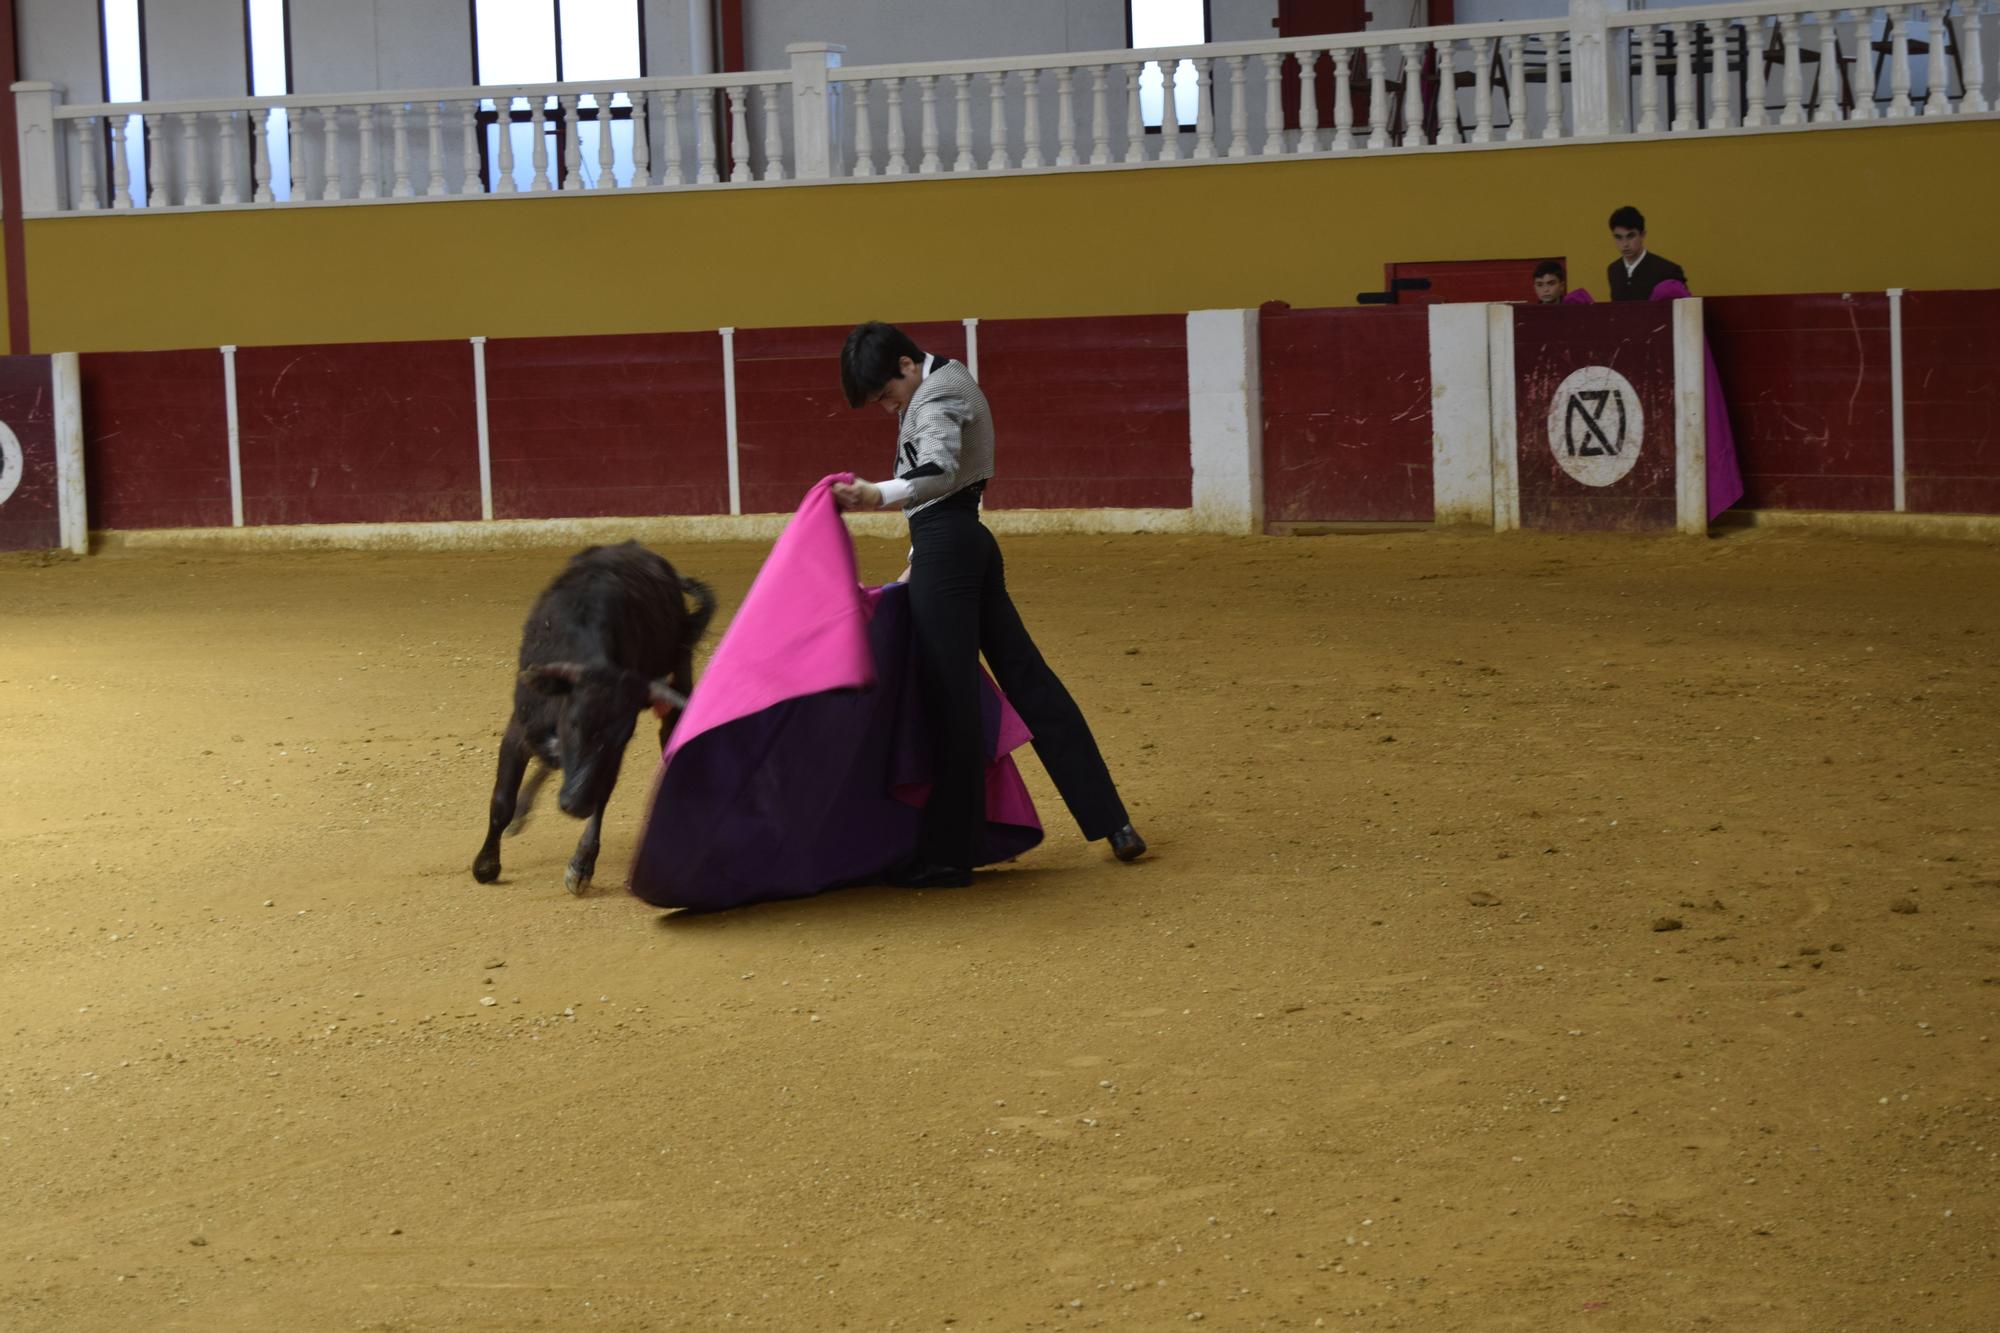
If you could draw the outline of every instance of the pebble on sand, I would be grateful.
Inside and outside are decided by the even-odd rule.
[[[1917,914],[1920,910],[1918,904],[1912,899],[1906,897],[1894,900],[1889,906],[1890,912],[1898,914]]]
[[[1679,918],[1663,916],[1654,920],[1652,924],[1652,930],[1656,932],[1676,931],[1682,929],[1684,924]]]

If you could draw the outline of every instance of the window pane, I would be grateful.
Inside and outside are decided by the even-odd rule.
[[[282,95],[290,92],[286,66],[285,0],[249,0],[251,63],[251,94],[258,96]]]
[[[563,79],[581,81],[634,77],[641,73],[638,0],[560,0]]]
[[[1134,48],[1197,45],[1206,41],[1203,0],[1130,0],[1130,14]]]
[[[554,0],[476,0],[477,41],[475,78],[481,84],[551,83],[557,79]]]
[[[1134,48],[1199,45],[1207,40],[1203,0],[1128,0]],[[1147,64],[1141,76],[1141,116],[1146,127],[1161,125],[1161,75],[1157,64]],[[1197,81],[1192,66],[1184,64],[1178,69],[1175,84],[1175,107],[1179,124],[1192,124],[1196,118]]]
[[[139,34],[139,0],[103,0],[103,15],[106,69],[106,97],[112,102],[136,102],[144,99],[142,57]]]

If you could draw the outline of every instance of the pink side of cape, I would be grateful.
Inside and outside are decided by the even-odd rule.
[[[853,479],[850,473],[825,477],[811,488],[776,543],[721,640],[675,729],[662,763],[702,733],[801,695],[871,685],[875,677],[867,636],[870,600],[859,584],[854,548],[831,494],[831,485]]]
[[[853,473],[827,475],[811,488],[774,546],[703,673],[662,757],[662,772],[680,748],[703,733],[797,697],[836,689],[868,687],[876,681],[867,628],[879,590],[861,588],[852,540],[830,492],[833,484],[853,480]],[[987,773],[988,819],[1038,827],[1032,799],[1009,755],[1032,738],[1028,728],[1002,694],[996,756]],[[928,787],[896,792],[898,796],[920,806]]]

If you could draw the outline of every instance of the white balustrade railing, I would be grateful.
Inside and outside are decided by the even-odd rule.
[[[1613,130],[1645,134],[1830,124],[1990,113],[1996,109],[1989,89],[1993,29],[2000,26],[2000,7],[1992,0],[1912,0],[1908,3],[1810,6],[1793,3],[1718,4],[1604,15],[1614,84],[1628,80],[1630,117],[1613,121]]]
[[[789,47],[790,69],[673,78],[158,103],[62,105],[52,84],[17,84],[25,209],[31,214],[748,185],[788,181],[1129,167],[1772,129],[1997,113],[2000,86],[1987,62],[2000,42],[2000,0],[1928,0],[1815,8],[1766,0],[1611,13],[1603,0],[1573,0],[1564,18],[1162,48],[896,65],[842,66],[842,48],[817,42]]]

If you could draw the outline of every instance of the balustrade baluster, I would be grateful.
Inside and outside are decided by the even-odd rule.
[[[613,132],[615,124],[612,111],[613,93],[606,92],[594,95],[598,140],[596,157],[597,173],[592,189],[617,189],[616,166],[616,149]]]
[[[344,198],[344,172],[339,153],[339,107],[327,106],[320,109],[321,135],[321,184],[319,198],[324,201]]]
[[[1787,126],[1806,124],[1803,103],[1803,86],[1798,15],[1787,13],[1779,17],[1780,36],[1784,44],[1783,106],[1779,123]]]
[[[1227,57],[1230,75],[1231,109],[1231,140],[1227,155],[1232,158],[1249,156],[1250,150],[1244,71],[1246,58],[1239,56]]]
[[[130,167],[127,152],[127,118],[115,116],[110,119],[111,135],[111,205],[114,210],[133,208],[134,202],[131,193]]]
[[[182,124],[181,161],[182,169],[182,190],[180,202],[182,206],[196,206],[206,203],[201,156],[200,129],[201,116],[197,113],[183,113],[180,118]]]
[[[562,129],[561,172],[561,189],[574,190],[582,185],[580,171],[582,154],[579,115],[580,98],[576,95],[564,95],[557,98]]]
[[[1507,69],[1509,125],[1505,135],[1506,142],[1525,141],[1527,117],[1526,82],[1524,38],[1517,36],[1509,36],[1502,39]],[[1648,29],[1647,51],[1650,57],[1652,37]],[[1652,88],[1654,83],[1648,78],[1645,87]]]
[[[1690,132],[1695,128],[1695,81],[1693,69],[1693,52],[1690,40],[1690,23],[1674,23],[1667,25],[1675,52],[1674,102],[1675,112],[1669,128],[1676,133]]]
[[[854,159],[851,175],[858,178],[870,178],[876,175],[869,97],[870,83],[865,80],[856,80],[847,84],[854,127],[853,145]]]
[[[1342,48],[1329,51],[1334,75],[1334,124],[1330,149],[1338,151],[1347,151],[1353,147],[1352,70],[1353,50]]]
[[[1398,44],[1400,59],[1399,76],[1402,83],[1402,95],[1403,127],[1400,142],[1402,146],[1423,145],[1427,143],[1423,124],[1424,114],[1422,87],[1422,45],[1415,43]]]
[[[269,118],[271,113],[268,108],[251,109],[249,116],[252,134],[252,202],[263,203],[275,201],[271,184],[272,168],[269,141]]]
[[[971,106],[971,76],[966,74],[951,75],[954,93],[954,134],[957,150],[952,168],[954,172],[972,172],[977,168],[972,146],[975,136]]]
[[[659,183],[666,186],[679,186],[686,183],[680,123],[680,90],[665,90],[660,94],[662,117],[662,161]],[[695,99],[702,100],[707,94],[698,92]],[[865,98],[861,110],[865,119]]]
[[[1066,66],[1057,70],[1058,106],[1058,152],[1054,163],[1059,167],[1073,165],[1077,162],[1073,80],[1074,69]]]
[[[1024,148],[1021,167],[1031,169],[1045,166],[1040,120],[1041,72],[1038,68],[1022,71],[1024,106]]]
[[[908,167],[905,151],[905,129],[902,108],[902,78],[892,78],[887,81],[887,115],[886,140],[888,152],[886,175],[895,176],[907,175]]]
[[[1454,145],[1463,141],[1458,126],[1458,97],[1456,85],[1456,54],[1454,40],[1440,39],[1434,42],[1435,63],[1437,71],[1436,112],[1439,127],[1436,143],[1443,145]]]
[[[1266,132],[1261,151],[1262,156],[1282,156],[1287,145],[1281,93],[1283,54],[1279,53],[1265,53],[1260,57],[1264,68],[1265,107],[1263,120]]]
[[[1818,73],[1817,77],[1818,91],[1817,103],[1811,118],[1814,123],[1832,123],[1841,120],[1840,97],[1840,62],[1834,10],[1817,13],[1819,31]]]
[[[942,168],[939,153],[939,129],[936,109],[935,76],[921,76],[918,80],[921,96],[920,124],[922,155],[918,174],[935,174]]]
[[[1949,94],[1952,62],[1949,50],[1950,35],[1946,25],[1951,3],[1947,0],[1935,0],[1926,7],[1929,51],[1926,61],[1926,80],[1929,92],[1924,104],[1924,115],[1929,116],[1950,115],[1953,111]],[[1970,0],[1975,7],[1980,0]]]
[[[392,139],[392,197],[413,197],[415,192],[412,184],[409,154],[406,104],[397,103],[391,109]]]
[[[1746,104],[1742,124],[1747,128],[1760,127],[1768,123],[1765,54],[1766,50],[1765,31],[1761,18],[1750,18],[1743,23],[1744,47],[1743,61],[1746,71]]]
[[[1182,160],[1181,128],[1175,82],[1179,67],[1179,61],[1162,60],[1158,62],[1162,78],[1162,106],[1161,139],[1157,159],[1164,161]]]
[[[745,86],[736,86],[727,90],[730,119],[731,157],[730,183],[742,183],[751,179],[751,147],[748,123],[748,101],[750,89]]]
[[[1864,121],[1877,119],[1878,114],[1875,102],[1877,70],[1871,58],[1873,8],[1863,5],[1852,12],[1852,44],[1856,54],[1852,65],[1851,88],[1854,104],[1848,114],[1849,120]]]
[[[1303,153],[1316,153],[1322,149],[1316,87],[1318,51],[1309,50],[1296,53],[1299,70],[1299,135],[1296,151]]]
[[[465,195],[477,195],[485,192],[480,175],[480,155],[478,151],[478,119],[479,103],[476,99],[454,103],[460,121],[461,155],[461,177],[459,191]]]
[[[1089,161],[1095,166],[1111,163],[1110,127],[1108,117],[1108,100],[1107,95],[1108,67],[1100,65],[1092,68],[1092,108],[1091,112],[1092,150]]]
[[[986,167],[990,172],[1010,169],[1012,165],[1008,123],[1005,106],[1006,72],[990,72],[984,76],[987,82],[989,105],[989,154]]]
[[[1984,93],[1985,79],[1983,59],[1982,33],[1984,0],[1966,0],[1960,20],[1960,41],[1963,53],[1961,113],[1980,113],[1993,109]]]
[[[717,118],[715,114],[716,91],[708,89],[695,89],[693,95],[696,117],[697,184],[715,184],[719,181],[718,163]]]
[[[1126,132],[1126,149],[1124,158],[1125,162],[1142,162],[1146,160],[1144,145],[1144,130],[1141,105],[1141,79],[1144,66],[1135,64],[1123,65],[1127,93]]]
[[[509,194],[518,192],[518,183],[515,178],[514,142],[511,131],[513,126],[513,97],[495,98],[498,166],[494,188],[494,193]]]
[[[1371,46],[1366,49],[1367,70],[1370,82],[1369,111],[1371,133],[1366,146],[1372,150],[1386,148],[1389,143],[1389,115],[1385,47]]]
[[[431,100],[426,106],[427,130],[427,150],[429,169],[426,194],[430,196],[443,196],[449,194],[449,185],[445,172],[443,146],[442,107],[440,103]]]
[[[769,84],[761,86],[764,116],[764,151],[765,163],[761,180],[783,180],[788,178],[781,109],[781,95],[789,92],[789,84]]]
[[[375,106],[363,103],[358,109],[359,185],[356,198],[371,199],[380,197],[380,184],[377,166],[374,121]]]
[[[632,188],[649,188],[653,183],[651,168],[650,117],[651,93],[646,90],[630,94],[632,138]]]
[[[102,202],[99,193],[97,160],[99,151],[99,141],[96,131],[96,117],[85,117],[69,122],[57,121],[59,141],[67,145],[66,133],[75,133],[78,144],[78,209],[86,211],[101,210]]]
[[[143,116],[149,144],[146,160],[150,189],[146,200],[149,207],[162,208],[170,206],[170,196],[166,185],[168,160],[165,142],[165,114],[151,114]]]
[[[1215,135],[1212,103],[1213,91],[1213,62],[1209,59],[1195,59],[1193,63],[1196,75],[1196,142],[1192,156],[1196,159],[1207,160],[1215,157]]]
[[[1892,98],[1888,113],[1890,119],[1909,118],[1915,114],[1910,94],[1912,81],[1908,40],[1908,5],[1896,4],[1887,7],[1887,22],[1892,26],[1892,50],[1891,73]]]
[[[1564,86],[1561,45],[1562,33],[1558,31],[1539,34],[1544,51],[1547,80],[1545,87],[1545,121],[1542,137],[1545,141],[1563,138]]]
[[[550,165],[546,131],[546,97],[530,97],[531,159],[533,174],[530,187],[531,192],[550,192],[554,185],[549,169]]]
[[[1711,20],[1707,25],[1710,40],[1709,73],[1711,92],[1708,129],[1728,128],[1732,122],[1731,82],[1728,76],[1728,52],[1731,27],[1730,20]],[[1828,86],[1837,85],[1838,79],[1827,80]],[[1833,69],[1838,67],[1830,64],[1824,68]]]
[[[1493,121],[1491,68],[1492,42],[1490,38],[1477,37],[1469,39],[1473,66],[1475,97],[1475,122],[1468,141],[1475,144],[1483,144],[1492,142]]]

